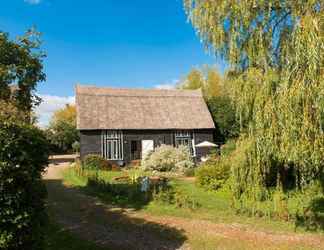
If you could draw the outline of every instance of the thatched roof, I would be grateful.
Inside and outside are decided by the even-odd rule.
[[[209,112],[200,90],[171,90],[149,89],[127,89],[101,88],[86,86],[76,86],[76,93],[77,119],[77,126],[79,130],[102,129],[192,129],[215,128],[212,118]]]

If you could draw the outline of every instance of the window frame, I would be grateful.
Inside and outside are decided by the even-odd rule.
[[[123,140],[123,135],[122,131],[118,130],[102,130],[101,135],[101,143],[102,157],[103,157],[108,160],[122,160],[124,159]]]
[[[177,146],[182,145],[188,146],[190,153],[192,156],[196,156],[195,143],[195,136],[194,131],[190,130],[176,130],[174,133],[174,143],[175,147],[179,147]],[[187,143],[183,143],[183,142],[187,140]]]

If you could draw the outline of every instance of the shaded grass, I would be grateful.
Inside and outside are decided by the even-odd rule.
[[[98,244],[107,246],[112,249],[135,249],[131,247],[137,245],[136,249],[178,249],[186,239],[183,231],[171,226],[140,218],[130,216],[124,209],[112,206],[107,206],[97,199],[85,195],[81,193],[82,189],[78,186],[69,186],[63,185],[62,180],[45,180],[46,185],[49,193],[48,202],[48,211],[53,221],[57,221],[70,231],[63,231],[60,227],[50,228],[48,235],[50,236],[48,240],[49,244],[48,249],[91,249],[95,250],[100,249],[86,241],[80,241],[80,244],[75,243],[75,246],[71,247],[78,238],[72,237],[68,232],[78,235],[87,239],[91,239]],[[81,184],[85,182],[80,181]]]
[[[59,226],[53,223],[51,223],[47,226],[46,231],[46,243],[45,250],[108,250],[108,248],[102,248],[88,241],[80,239],[73,234],[63,229]]]

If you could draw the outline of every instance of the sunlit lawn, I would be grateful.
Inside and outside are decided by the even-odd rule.
[[[173,216],[185,218],[202,219],[220,223],[239,223],[247,225],[256,229],[262,229],[264,230],[294,232],[296,229],[294,223],[271,219],[251,217],[237,214],[231,205],[231,195],[226,191],[213,192],[204,190],[203,188],[197,186],[193,181],[189,181],[181,178],[171,178],[170,184],[174,186],[183,193],[189,196],[200,206],[194,209],[184,208],[180,208],[173,205],[152,201],[139,209],[138,212],[142,212],[160,216]],[[73,169],[69,169],[64,174],[65,184],[81,188],[100,198],[106,202],[109,202],[109,198],[105,193],[90,189],[87,185],[87,178],[78,176]],[[99,171],[99,178],[104,180],[107,182],[113,182],[113,178],[126,175],[133,176],[137,176],[143,174],[143,172],[139,170],[129,170],[125,171]],[[298,231],[304,232],[304,229],[298,227]]]

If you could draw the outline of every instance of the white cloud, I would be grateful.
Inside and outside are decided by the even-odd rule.
[[[74,104],[75,102],[75,97],[73,96],[64,97],[60,96],[46,95],[39,95],[42,99],[42,103],[37,107],[35,111],[39,121],[39,126],[44,127],[46,127],[49,123],[51,117],[55,111],[62,108],[67,104]]]
[[[32,5],[36,5],[40,4],[42,0],[24,0],[24,2]]]
[[[175,85],[169,84],[158,84],[160,85],[156,85],[155,88],[158,89],[174,89],[175,87]]]
[[[176,88],[176,84],[180,81],[178,79],[174,79],[169,82],[161,84],[155,85],[154,87],[158,89],[174,89]]]

